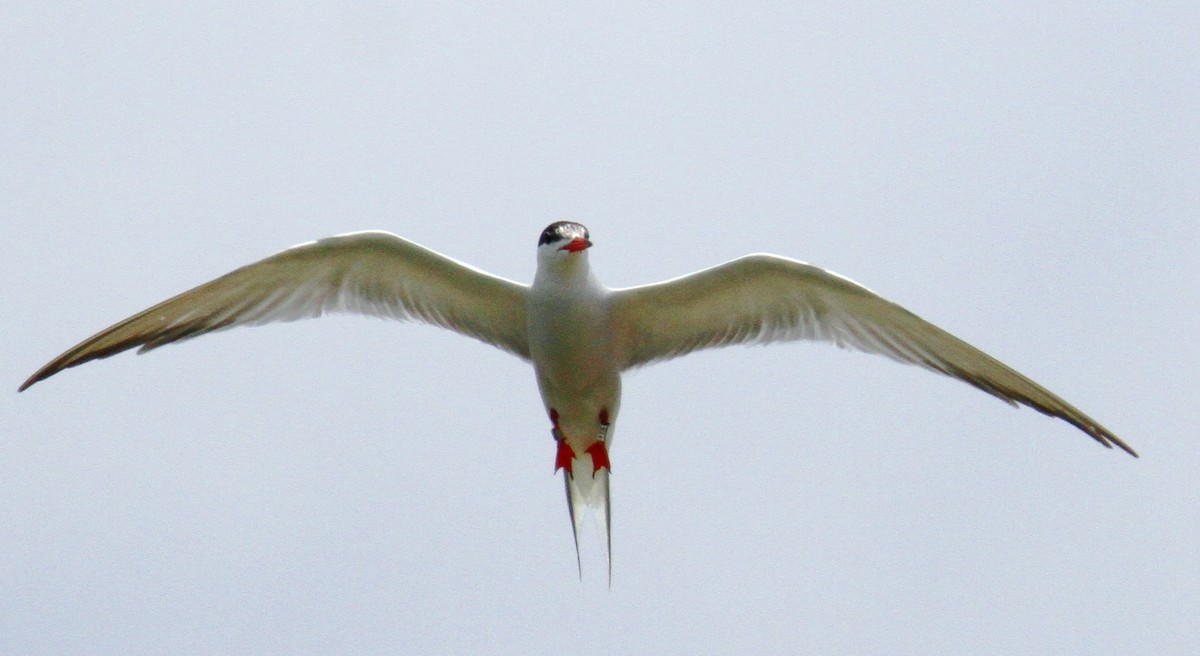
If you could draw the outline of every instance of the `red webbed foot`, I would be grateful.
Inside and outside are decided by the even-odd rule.
[[[592,458],[593,468],[593,474],[602,468],[607,469],[611,472],[611,468],[607,449],[603,441],[596,441],[585,450]]]
[[[574,452],[564,439],[557,439],[557,450],[555,462],[555,473],[560,469],[564,469],[569,473],[573,473],[572,467],[572,463],[575,456]]]

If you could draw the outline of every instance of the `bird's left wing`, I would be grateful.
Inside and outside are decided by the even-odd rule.
[[[527,286],[485,273],[390,233],[376,231],[345,234],[299,245],[234,271],[145,310],[98,333],[49,362],[21,385],[20,391],[64,369],[137,347],[141,353],[165,344],[232,327],[316,317],[326,313],[345,312],[430,323],[478,339],[528,360],[529,356],[525,302]]]
[[[610,299],[618,352],[623,370],[702,349],[738,343],[762,343],[791,340],[823,341],[913,364],[956,378],[1013,404],[1023,404],[1071,423],[1107,447],[1115,445],[1136,456],[1135,452],[1107,429],[1053,393],[985,353],[853,281],[812,265],[774,255],[753,254],[670,281],[638,287],[612,290]]]

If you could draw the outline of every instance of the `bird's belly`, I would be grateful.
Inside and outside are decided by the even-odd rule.
[[[548,353],[542,358],[534,357],[534,366],[540,390],[548,405],[555,407],[562,406],[560,413],[567,407],[579,404],[591,404],[609,402],[619,384],[619,374],[605,354],[571,349]]]
[[[598,431],[602,414],[615,419],[620,393],[620,376],[601,314],[589,311],[586,307],[559,307],[530,323],[531,355],[540,392],[547,411],[553,410],[560,419],[563,429],[572,441],[589,435],[592,440]]]

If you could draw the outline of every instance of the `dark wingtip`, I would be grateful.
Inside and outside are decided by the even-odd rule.
[[[56,360],[38,370],[20,385],[17,390],[19,394],[35,384],[52,376],[66,368],[73,365],[60,366]]]
[[[1111,449],[1115,446],[1135,458],[1140,458],[1138,453],[1120,439],[1102,428],[1098,428],[1087,431],[1091,436],[1107,448]]]
[[[1140,458],[1139,454],[1133,449],[1121,441],[1110,437],[1109,439],[1118,447],[1130,455],[1135,458]],[[1109,448],[1113,447],[1110,443]]]
[[[24,391],[31,386],[44,378],[39,373],[35,374],[25,381],[18,387],[17,392],[19,393]]]

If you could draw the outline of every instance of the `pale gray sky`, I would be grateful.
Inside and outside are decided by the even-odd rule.
[[[1200,12],[1193,3],[785,3],[678,9],[632,3],[572,8],[559,3],[447,8],[444,3],[14,3],[0,7],[0,243],[5,243],[0,410],[0,651],[6,654],[577,653],[1194,653],[1200,643],[1200,422],[1197,418],[1200,214]],[[1096,417],[1142,453],[1140,461],[1101,447],[1066,423],[1004,405],[968,386],[878,358],[810,344],[724,349],[654,366],[628,378],[614,453],[614,572],[611,592],[595,560],[578,582],[560,481],[551,475],[554,451],[529,368],[509,355],[428,327],[346,317],[228,332],[138,357],[127,354],[66,372],[18,396],[14,388],[41,364],[94,331],[168,296],[297,242],[359,229],[387,229],[499,275],[529,281],[539,231],[561,217],[587,223],[596,244],[591,259],[605,283],[620,287],[679,275],[757,250],[815,262],[862,282],[1006,361]]]

